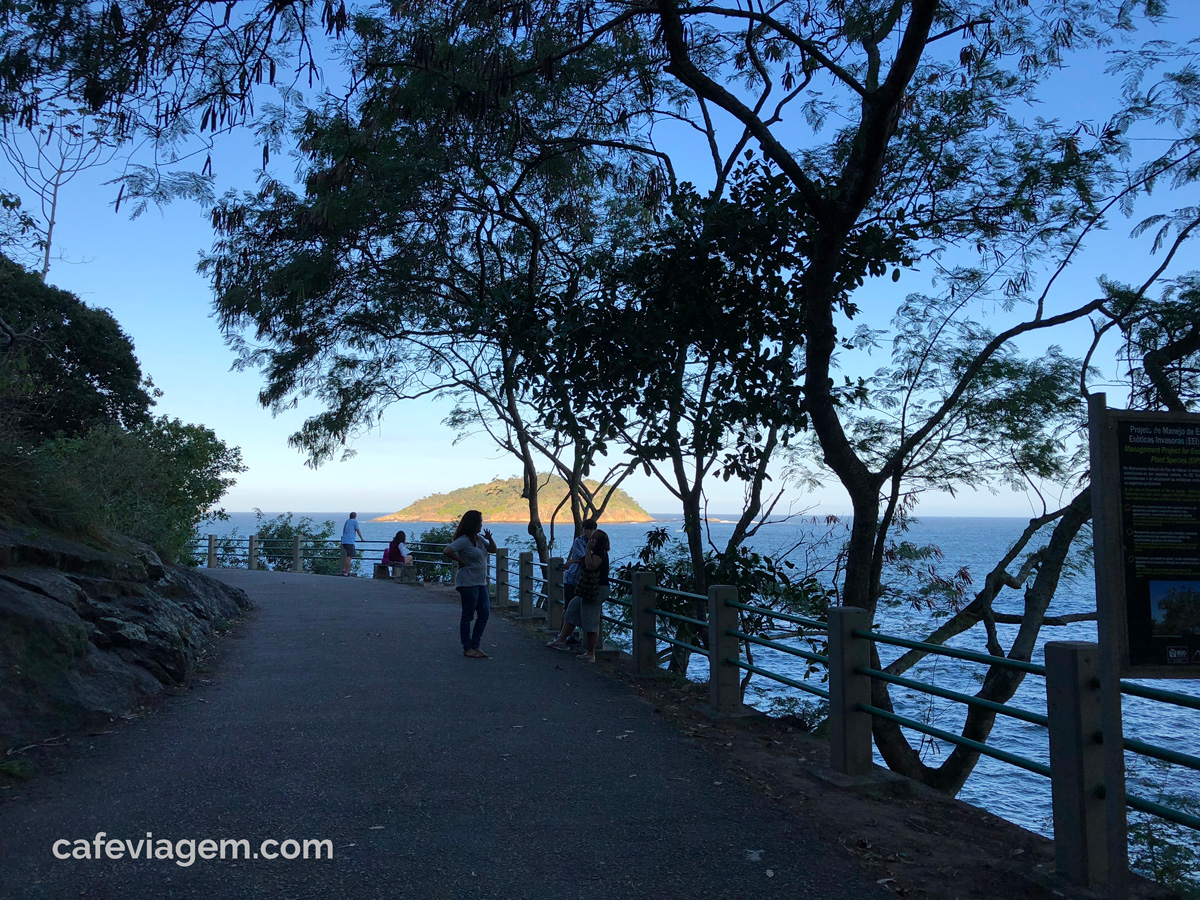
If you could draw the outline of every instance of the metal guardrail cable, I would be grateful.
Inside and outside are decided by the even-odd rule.
[[[727,663],[741,669],[755,673],[772,680],[785,684],[828,700],[830,695],[828,690],[809,685],[784,676],[735,659],[726,659]]]
[[[1200,710],[1200,698],[1179,693],[1145,686],[1126,681],[1120,681],[1120,688],[1122,694],[1148,699],[1195,710]]]
[[[702,627],[707,628],[709,624],[705,621],[701,620],[681,614],[655,608],[651,608],[649,612],[671,619],[681,621]]]
[[[1158,817],[1170,822],[1200,831],[1200,818],[1153,801],[1126,793],[1126,804],[1129,808]]]
[[[828,665],[828,656],[802,650],[785,645],[778,642],[756,636],[746,634],[738,630],[729,630],[729,634],[752,643],[770,648],[811,661]]]
[[[691,593],[679,590],[669,588],[654,586],[649,586],[649,589],[654,592],[666,596],[671,596],[707,602],[708,599],[706,595]]]
[[[928,694],[986,709],[996,713],[1025,721],[1043,727],[1049,727],[1049,721],[1047,716],[1029,711],[1019,707],[1014,707],[954,691],[867,667],[856,667],[855,672]]]
[[[699,654],[708,657],[708,651],[694,645],[665,636],[656,631],[648,635],[674,646],[678,646]]]
[[[972,651],[961,650],[940,645],[907,639],[875,632],[855,629],[851,632],[854,636],[886,644],[927,651],[934,654],[967,660],[1016,670],[1038,675],[1045,676],[1045,666],[1019,660],[1015,660]]]
[[[633,586],[632,581],[614,578],[609,579],[610,584],[614,584],[631,589]]]
[[[1125,749],[1140,755],[1179,765],[1193,770],[1200,771],[1200,757],[1198,757],[1149,744],[1136,739],[1124,738],[1123,744]]]
[[[1049,766],[994,748],[990,746],[902,716],[865,704],[860,704],[856,707],[860,710],[957,745],[968,748],[1047,778],[1052,777]]]
[[[738,601],[725,601],[728,606],[762,615],[776,619],[780,619],[827,632],[828,624],[819,620],[788,613],[781,612],[745,604]]]
[[[605,602],[621,606],[627,609],[632,609],[632,602],[619,596],[617,597],[609,597]]]
[[[601,615],[602,620],[625,630],[631,630],[632,626],[628,623],[604,614]]]

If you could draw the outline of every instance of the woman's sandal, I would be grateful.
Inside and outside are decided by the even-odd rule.
[[[586,653],[576,655],[578,659],[585,662],[591,663],[595,663],[596,659],[594,655],[590,655]]]
[[[487,654],[480,649],[473,648],[464,650],[464,656],[471,658],[482,659],[489,658]]]
[[[546,643],[546,647],[551,649],[558,650],[566,650],[567,646],[556,639]]]

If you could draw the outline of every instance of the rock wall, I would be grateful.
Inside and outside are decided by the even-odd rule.
[[[224,628],[251,606],[246,594],[184,567],[165,565],[149,546],[125,538],[108,538],[105,551],[32,530],[0,529],[0,756],[6,749],[103,723],[187,681],[216,629]]]

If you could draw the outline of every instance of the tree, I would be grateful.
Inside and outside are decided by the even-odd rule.
[[[169,141],[180,136],[180,125],[192,114],[200,114],[199,132],[231,128],[252,118],[255,86],[275,81],[278,69],[291,62],[295,78],[314,76],[317,70],[309,39],[320,9],[319,22],[329,33],[340,34],[349,20],[343,2],[232,3],[218,8],[195,0],[116,0],[102,4],[33,0],[27,3],[5,3],[0,14],[0,121],[25,129],[53,120],[58,113],[84,111],[105,121],[119,140],[142,134]]]
[[[130,341],[109,312],[89,307],[72,294],[43,284],[39,276],[0,256],[0,320],[9,336],[0,374],[8,381],[11,426],[33,437],[78,436],[99,425],[114,422],[127,429],[149,422],[152,400]]]
[[[527,418],[545,374],[532,374],[546,348],[535,336],[556,329],[552,308],[572,305],[584,288],[587,254],[637,216],[641,201],[628,202],[612,188],[633,183],[612,164],[613,146],[597,154],[561,141],[552,147],[538,137],[547,117],[562,113],[542,97],[554,88],[546,83],[520,103],[506,104],[505,73],[526,63],[518,55],[471,42],[471,11],[459,11],[464,20],[432,18],[409,30],[366,17],[356,25],[356,90],[350,97],[307,112],[296,128],[306,160],[304,197],[271,179],[254,196],[228,197],[213,212],[221,238],[200,268],[212,278],[221,325],[242,353],[242,364],[262,366],[268,382],[260,398],[265,405],[285,404],[300,393],[317,395],[326,407],[292,438],[316,462],[327,458],[396,401],[433,393],[454,395],[459,405],[450,422],[461,428],[476,423],[522,462],[531,533],[543,558],[549,554],[538,502],[540,455],[573,485],[572,513],[576,521],[603,508],[603,498],[589,494],[584,480],[599,449],[566,409],[553,421]],[[597,80],[586,87],[601,118],[608,99],[630,91],[629,78]],[[469,32],[462,48],[447,50],[443,30]],[[240,343],[240,331],[253,328],[257,345]]]
[[[26,132],[15,129],[0,144],[0,149],[29,191],[36,197],[40,216],[34,246],[40,253],[38,271],[44,282],[50,269],[62,191],[81,171],[110,164],[118,149],[110,142],[103,126],[97,126],[85,116],[76,119],[63,112],[48,126],[34,128]]]

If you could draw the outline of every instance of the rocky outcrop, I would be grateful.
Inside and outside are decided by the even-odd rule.
[[[102,550],[35,531],[0,529],[0,755],[8,748],[106,722],[187,681],[214,634],[250,608],[246,594],[189,569],[164,564],[149,546],[124,538],[108,538]]]

